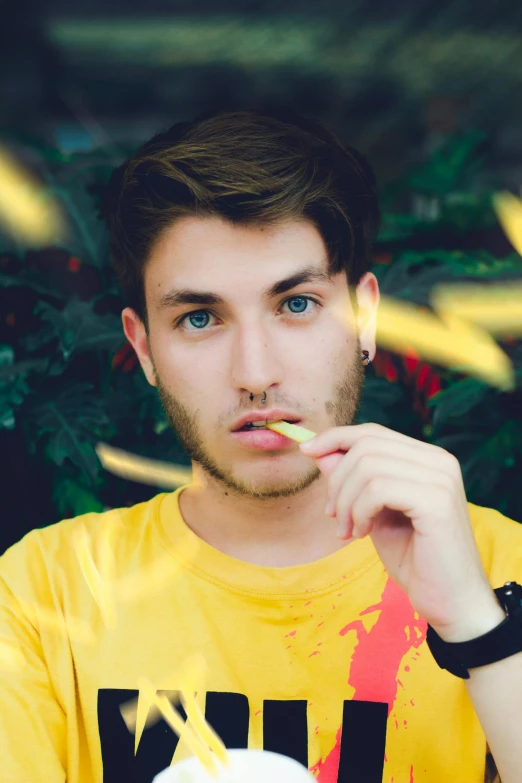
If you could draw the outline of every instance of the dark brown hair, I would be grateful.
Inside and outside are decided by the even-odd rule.
[[[345,271],[352,301],[356,306],[355,289],[369,267],[371,243],[379,228],[380,212],[373,172],[363,156],[351,147],[344,146],[335,135],[322,124],[285,110],[265,111],[217,111],[189,123],[179,123],[149,140],[127,161],[113,172],[105,195],[100,217],[106,220],[109,230],[111,260],[128,306],[132,307],[148,329],[144,284],[144,270],[154,244],[178,217],[196,214],[200,217],[217,216],[235,225],[271,225],[283,220],[308,219],[319,230],[328,250],[330,275]]]

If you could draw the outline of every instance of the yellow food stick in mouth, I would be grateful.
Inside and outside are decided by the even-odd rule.
[[[299,443],[303,443],[312,439],[316,436],[316,433],[303,427],[298,426],[281,420],[273,423],[267,423],[266,427],[283,435]]]

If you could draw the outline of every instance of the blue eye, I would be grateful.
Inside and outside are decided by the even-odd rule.
[[[196,324],[191,320],[194,319],[196,320],[201,319],[204,315],[208,320],[208,311],[203,310],[201,311],[197,311],[193,313],[187,314],[189,315],[185,317],[191,319],[190,323],[194,326],[205,326],[206,324],[200,322]]]
[[[284,304],[287,302],[292,302],[299,301],[299,300],[303,303],[308,303],[309,299],[308,297],[301,296],[298,296],[285,300]],[[295,314],[299,314],[301,313],[297,313]]]
[[[175,324],[175,328],[182,328],[186,331],[192,332],[197,331],[205,331],[208,324],[208,320],[211,310],[198,310],[189,313],[179,319]],[[309,296],[299,295],[287,298],[282,304],[289,302],[301,301],[301,303],[310,302],[317,306],[320,306],[318,301]],[[292,315],[299,316],[307,316],[316,309],[315,307],[311,309],[307,306],[305,310],[296,311],[290,311]],[[190,319],[190,323],[196,328],[190,329],[182,326],[187,319]],[[202,324],[201,319],[207,318],[207,321]]]

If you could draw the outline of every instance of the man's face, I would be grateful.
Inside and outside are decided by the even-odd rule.
[[[232,434],[232,427],[240,416],[255,410],[282,408],[301,420],[300,425],[316,432],[352,423],[358,413],[364,380],[361,347],[344,272],[329,280],[304,282],[269,298],[265,293],[273,284],[310,267],[327,273],[326,248],[319,232],[311,223],[292,221],[272,227],[234,227],[220,219],[191,217],[178,220],[157,244],[145,270],[145,290],[149,322],[149,338],[132,310],[123,311],[124,330],[135,347],[149,382],[157,387],[166,416],[188,456],[212,479],[234,494],[253,499],[267,499],[294,495],[305,489],[322,474],[294,442],[287,441],[284,448],[265,450],[249,446]],[[174,290],[208,291],[221,297],[223,303],[211,304],[199,302],[162,306],[160,301]],[[268,402],[259,404],[265,389]]]

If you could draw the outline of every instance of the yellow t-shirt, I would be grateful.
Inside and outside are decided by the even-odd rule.
[[[132,507],[91,513],[32,531],[0,556],[0,780],[16,783],[150,783],[157,772],[191,754],[158,712],[149,713],[145,698],[137,699],[139,678],[145,678],[158,690],[172,697],[181,685],[176,674],[194,653],[202,652],[209,666],[204,689],[196,695],[208,719],[228,748],[263,748],[291,756],[307,766],[320,783],[359,781],[366,783],[484,783],[486,740],[463,681],[438,667],[425,642],[426,622],[414,611],[405,593],[388,577],[369,537],[307,565],[276,568],[248,564],[218,551],[195,536],[182,519],[178,505],[181,488]],[[522,579],[522,526],[495,511],[469,504],[476,539],[492,588]],[[112,574],[114,617],[101,601],[86,553],[101,574]],[[135,727],[129,722],[127,708],[138,702]],[[86,551],[79,557],[76,542],[84,531]]]

